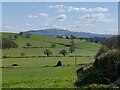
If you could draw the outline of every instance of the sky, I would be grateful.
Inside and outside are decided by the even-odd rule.
[[[102,34],[117,34],[118,32],[118,3],[116,2],[3,2],[2,5],[2,31],[5,32],[16,32],[32,30],[37,30],[53,28],[63,29],[66,30],[78,32],[88,32]]]

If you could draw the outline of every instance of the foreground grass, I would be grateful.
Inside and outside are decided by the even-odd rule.
[[[74,88],[74,81],[76,80],[77,76],[76,77],[76,72],[79,67],[77,66],[75,66],[74,59],[73,57],[66,57],[56,58],[51,57],[47,58],[21,58],[17,59],[13,58],[9,58],[3,59],[3,65],[1,66],[5,67],[3,69],[3,87],[13,88],[17,87],[16,88],[50,88]],[[80,64],[92,62],[95,60],[93,58],[89,59],[90,58],[77,58],[77,64]],[[60,59],[65,66],[61,67],[54,67],[59,59]],[[18,67],[12,67],[10,66],[14,63],[16,63],[20,66]]]
[[[75,86],[74,87],[74,82],[76,78],[76,73],[75,71],[79,68],[76,66],[66,66],[62,67],[45,67],[35,68],[37,67],[31,68],[9,68],[3,69],[3,87],[16,88],[14,87],[19,88],[74,88]]]

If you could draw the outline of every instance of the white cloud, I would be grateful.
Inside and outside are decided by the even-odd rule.
[[[39,13],[38,16],[41,17],[48,17],[48,14],[44,13]]]
[[[64,5],[62,4],[58,5],[53,5],[55,6],[51,5],[47,8],[51,8],[49,9],[53,8],[51,9],[56,8],[54,9],[64,8]]]
[[[38,16],[36,15],[29,15],[28,18],[38,18]]]
[[[60,9],[56,10],[56,12],[65,12],[65,10],[63,9]]]
[[[96,7],[98,8],[93,8],[93,12],[107,12],[108,10],[108,8]]]
[[[76,28],[80,28],[82,26],[80,25],[72,25],[68,28],[72,28],[72,29]]]
[[[85,12],[107,12],[108,10],[109,9],[105,7],[101,7],[91,8],[77,7],[69,6],[65,6],[61,4],[59,5],[51,5],[47,8],[52,9],[57,9],[58,13],[60,11],[64,12],[62,11],[72,11]]]
[[[57,16],[56,15],[56,19],[63,20],[67,18],[65,14],[61,14]]]
[[[108,8],[97,7],[95,8],[83,8],[85,7],[80,8],[76,8],[71,6],[71,7],[68,8],[68,11],[74,11],[87,12],[107,12],[108,10]]]
[[[105,22],[111,22],[112,20],[106,17],[109,16],[110,16],[110,14],[100,13],[94,13],[96,14],[91,14],[83,15],[81,18],[85,19],[89,22],[100,22],[98,23],[102,22],[100,23]]]
[[[48,14],[46,13],[40,13],[36,15],[29,15],[28,18],[35,18],[44,17],[48,17]]]

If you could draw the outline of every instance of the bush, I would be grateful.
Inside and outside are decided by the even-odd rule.
[[[110,79],[112,82],[116,80],[118,77],[119,76],[120,76],[118,69],[119,70],[120,70],[120,66],[119,68],[120,62],[120,51],[116,50],[110,50],[109,52],[105,53],[104,53],[96,58],[96,59],[93,66],[94,66],[95,69],[99,69],[103,70],[106,75],[106,77]]]
[[[82,84],[84,85],[85,84],[94,84],[92,83],[101,84],[110,84],[115,82],[120,76],[120,35],[107,39],[106,38],[106,42],[104,42],[104,45],[106,46],[102,46],[100,50],[98,52],[95,57],[95,61],[92,67],[89,69],[85,71],[81,71],[80,69],[77,71],[78,79],[76,82],[76,86],[77,84],[78,86]]]
[[[120,66],[119,68],[120,64],[120,51],[118,50],[111,50],[98,56],[95,61],[92,67],[93,68],[87,69],[89,70],[81,71],[80,69],[77,71],[78,79],[76,82],[76,85],[80,86],[78,85],[89,84],[93,83],[104,84],[110,84],[116,81],[120,76]]]

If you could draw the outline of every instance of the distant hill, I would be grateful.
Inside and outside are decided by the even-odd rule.
[[[78,37],[111,37],[112,35],[103,34],[99,34],[84,32],[74,32],[66,30],[58,29],[57,29],[51,28],[53,29],[49,29],[37,30],[30,30],[23,33],[28,33],[40,35],[49,36],[58,36],[56,35],[63,36],[68,36],[72,35]]]

